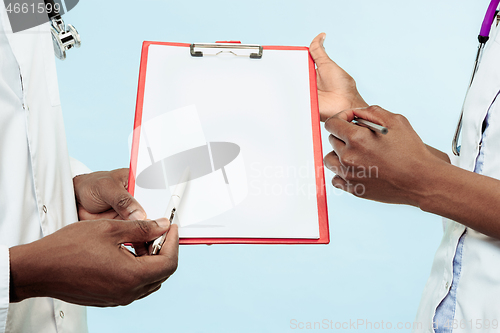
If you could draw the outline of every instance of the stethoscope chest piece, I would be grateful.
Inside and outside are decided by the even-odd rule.
[[[61,60],[66,60],[66,52],[72,48],[79,48],[81,45],[81,41],[80,36],[77,30],[71,24],[65,25],[62,19],[53,19],[51,29],[54,51],[57,58]]]

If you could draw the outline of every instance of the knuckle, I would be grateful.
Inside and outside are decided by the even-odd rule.
[[[346,167],[351,167],[356,165],[356,159],[354,154],[348,151],[341,156],[339,156],[339,160],[342,165]]]
[[[127,181],[128,183],[129,169],[127,168],[120,168],[122,169],[117,169],[110,172],[111,177],[116,181],[120,182],[124,182]]]
[[[340,188],[341,190],[342,186],[342,178],[341,180],[340,176],[336,175],[332,178],[331,183],[335,188]]]
[[[331,60],[327,54],[322,54],[318,55],[315,61],[316,65],[323,68],[323,67],[328,66],[330,67],[333,65],[333,61]],[[329,67],[325,67],[327,68]]]
[[[312,55],[316,55],[318,51],[320,51],[321,46],[320,45],[318,42],[313,42],[310,46],[310,52]]]
[[[314,59],[316,64],[319,65],[330,63],[332,63],[332,61],[326,52],[323,48],[319,43],[314,43],[310,48],[310,52]]]
[[[364,151],[370,137],[370,133],[366,130],[361,128],[357,128],[350,133],[346,143],[348,149],[347,151],[352,157],[357,154],[364,154]]]
[[[360,129],[356,128],[356,131],[352,131],[354,132],[349,135],[349,145],[357,149],[363,147],[366,142],[366,132]]]
[[[116,169],[111,171],[112,176],[120,178],[126,175],[127,174],[128,176],[128,168],[119,168],[121,169]]]
[[[123,296],[120,302],[120,305],[124,306],[129,305],[134,302],[137,298],[134,294],[129,293],[129,294]]]
[[[178,256],[175,254],[169,254],[165,255],[165,261],[163,265],[162,272],[162,274],[165,278],[166,279],[175,273],[178,267]]]
[[[145,221],[134,221],[136,229],[140,233],[144,235],[148,235],[150,233],[151,229],[151,225],[149,222]]]
[[[394,114],[394,116],[393,116],[395,121],[400,124],[406,124],[408,123],[408,119],[404,116],[400,114]]]
[[[340,184],[338,177],[339,176],[336,176],[332,178],[331,182],[334,187],[339,188]]]
[[[341,111],[332,116],[326,120],[324,126],[326,130],[334,136],[335,136],[334,133],[336,132],[336,128],[338,128],[339,124],[340,124],[344,121],[340,118],[346,113],[343,111]]]
[[[338,157],[337,158],[337,153],[333,150],[330,152],[325,156],[324,155],[324,159],[323,159],[325,163],[330,162],[335,162],[335,161]]]
[[[103,233],[106,233],[111,234],[116,232],[120,229],[119,228],[116,222],[111,220],[105,220],[101,222],[100,221],[100,226],[102,229]]]
[[[118,197],[116,201],[116,206],[120,209],[124,209],[128,207],[132,204],[132,200],[131,196],[127,195],[122,195]]]
[[[113,186],[114,184],[114,182],[112,178],[105,176],[101,177],[99,177],[96,183],[96,187],[101,188],[108,188]]]
[[[166,272],[169,276],[174,274],[176,271],[178,267],[178,262],[177,258],[173,258],[173,260],[169,260],[169,261],[166,265],[165,270]]]
[[[334,126],[337,115],[334,115],[326,120],[324,126],[326,130],[330,133],[332,133],[335,126]]]
[[[367,110],[371,112],[375,112],[384,110],[383,108],[377,105],[372,105],[368,107]]]
[[[330,154],[328,154],[328,155],[324,157],[323,162],[324,166],[325,166],[329,169],[335,168],[334,162]]]
[[[103,189],[107,189],[113,186],[113,182],[110,178],[106,177],[98,177],[97,179],[88,189],[90,196],[97,200],[102,200],[105,195],[106,191]]]
[[[354,180],[354,178],[352,174],[352,172],[348,171],[347,170],[343,176],[344,180],[347,182]]]

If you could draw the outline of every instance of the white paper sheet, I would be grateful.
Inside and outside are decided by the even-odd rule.
[[[176,183],[176,175],[185,163],[196,165],[195,178],[189,181],[178,215],[181,237],[282,238],[319,238],[319,229],[314,162],[309,84],[308,51],[278,51],[266,50],[261,60],[235,57],[211,57],[195,58],[190,56],[189,48],[158,45],[150,45],[143,108],[143,114],[135,196],[145,208],[150,218],[155,218],[163,214]],[[148,175],[156,175],[159,179],[151,181]]]

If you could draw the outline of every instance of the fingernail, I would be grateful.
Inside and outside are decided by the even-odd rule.
[[[156,221],[159,226],[163,228],[166,228],[170,226],[170,221],[168,219],[164,218],[159,218],[161,219],[157,219]]]
[[[324,49],[324,45],[323,45],[326,38],[326,34],[324,34],[321,40],[321,45]]]
[[[133,212],[129,217],[130,220],[145,220],[146,218],[146,214],[144,212],[137,210]]]

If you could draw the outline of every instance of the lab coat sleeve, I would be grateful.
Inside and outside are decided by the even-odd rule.
[[[459,160],[459,156],[457,156],[452,153],[447,153],[448,156],[450,160],[450,163],[455,166],[458,166]],[[443,218],[442,221],[443,228],[443,232],[445,232],[447,223],[448,223],[446,218]]]
[[[9,294],[10,266],[9,251],[8,246],[0,245],[0,333],[4,333],[6,329],[7,316],[9,307]]]
[[[70,163],[72,175],[73,178],[79,175],[91,173],[92,171],[85,165],[81,162],[77,160],[74,158],[70,157]]]

